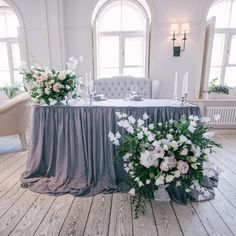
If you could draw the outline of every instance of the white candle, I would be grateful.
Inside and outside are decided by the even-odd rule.
[[[182,88],[182,97],[184,97],[185,91],[185,87],[186,81],[185,83],[186,79],[185,74],[184,74]]]
[[[188,94],[188,72],[186,72],[185,79],[185,94]]]
[[[92,74],[93,73],[89,72],[89,80],[92,81]]]
[[[174,92],[175,97],[177,95],[177,91],[178,79],[177,72],[175,72],[175,78],[174,91]]]

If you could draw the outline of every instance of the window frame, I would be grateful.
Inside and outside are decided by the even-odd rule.
[[[227,67],[235,67],[236,65],[236,64],[229,64],[229,58],[232,40],[232,38],[235,34],[236,37],[236,28],[230,28],[231,17],[232,15],[233,1],[236,5],[236,1],[234,0],[230,0],[230,15],[228,24],[228,28],[215,28],[214,34],[214,38],[216,34],[225,34],[224,46],[223,51],[222,63],[221,66],[212,66],[210,63],[210,71],[212,67],[213,68],[219,68],[221,69],[219,81],[220,84],[224,84],[225,80],[226,70]],[[209,84],[211,79],[209,76],[208,80],[208,84]],[[210,18],[212,17],[214,16],[210,16]],[[214,5],[210,6],[213,7]],[[233,88],[236,88],[236,84],[235,87]],[[216,16],[215,16],[216,18],[218,17]],[[212,62],[212,59],[211,60]]]
[[[14,73],[15,71],[19,71],[19,69],[14,68],[13,56],[12,51],[12,44],[17,43],[19,47],[20,57],[22,61],[23,56],[22,49],[22,48],[20,44],[20,34],[21,22],[17,14],[14,9],[10,6],[0,6],[0,10],[8,10],[13,12],[16,16],[18,20],[19,24],[19,25],[17,28],[18,36],[16,37],[0,37],[0,42],[2,42],[6,44],[8,59],[9,71],[8,69],[10,76],[10,83],[12,84],[16,82],[14,77]],[[3,69],[2,71],[4,71]]]
[[[148,78],[149,74],[149,60],[150,54],[149,56],[150,24],[150,18],[148,14],[145,9],[140,2],[132,0],[126,0],[136,5],[141,11],[144,16],[146,20],[146,23],[144,31],[117,31],[99,32],[99,27],[98,23],[99,19],[104,11],[105,10],[112,4],[115,2],[120,2],[117,0],[110,0],[112,1],[108,1],[101,6],[92,24],[93,24],[93,69],[94,79],[100,78],[99,73],[99,54],[100,56],[99,47],[99,37],[102,36],[115,36],[119,37],[119,43],[120,41],[119,50],[119,75],[123,76],[123,73],[121,73],[124,68],[128,68],[137,67],[143,68],[144,72],[144,77]],[[141,37],[143,38],[144,46],[144,53],[143,51],[144,61],[143,66],[125,66],[125,50],[124,46],[125,38],[130,38],[133,37]]]

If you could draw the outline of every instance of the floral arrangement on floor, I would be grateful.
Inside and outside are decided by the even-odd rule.
[[[164,186],[170,194],[175,187],[181,187],[185,198],[189,200],[191,190],[197,189],[204,194],[208,193],[201,186],[203,175],[207,174],[212,175],[211,171],[207,168],[208,164],[208,154],[214,146],[220,147],[220,145],[211,140],[214,133],[208,131],[208,127],[195,116],[190,116],[188,120],[184,114],[180,120],[170,120],[170,122],[154,124],[152,123],[148,124],[148,115],[144,114],[142,119],[137,119],[124,113],[117,112],[116,114],[119,120],[117,124],[122,127],[127,131],[122,137],[118,131],[116,134],[109,132],[109,138],[112,143],[117,146],[117,155],[124,158],[124,168],[128,175],[129,182],[132,187],[130,191],[135,209],[135,216],[145,212],[145,198],[153,198],[157,189]]]
[[[34,102],[39,104],[43,102],[49,105],[53,101],[61,101],[67,99],[67,100],[71,97],[77,97],[77,86],[80,86],[81,84],[78,80],[77,75],[76,77],[75,71],[78,61],[71,57],[67,63],[66,70],[61,71],[51,70],[47,68],[43,68],[40,66],[33,66],[29,69],[25,64],[21,66],[21,70],[20,72],[23,76],[24,82],[30,87],[29,91]]]

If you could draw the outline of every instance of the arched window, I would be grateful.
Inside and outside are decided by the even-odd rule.
[[[110,1],[103,6],[98,13],[94,23],[96,42],[96,78],[115,76],[118,75],[129,75],[139,77],[143,77],[147,75],[147,59],[148,45],[149,19],[145,10],[141,4],[137,1],[127,0],[116,0],[114,1]]]
[[[217,83],[225,84],[231,87],[236,87],[236,0],[217,0],[212,6],[209,11],[208,15],[208,19],[214,16],[216,17],[215,33],[214,38],[213,44],[211,64],[209,80],[210,81],[213,79],[218,78]]]
[[[0,1],[0,86],[12,83],[21,81],[21,77],[18,72],[18,69],[20,65],[21,61],[20,51],[18,37],[19,20],[14,12],[8,4],[1,0]]]

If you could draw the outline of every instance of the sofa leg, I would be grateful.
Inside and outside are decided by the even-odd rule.
[[[21,140],[22,149],[23,151],[27,150],[27,144],[26,140],[25,133],[21,133],[20,135],[19,133],[20,142]]]

